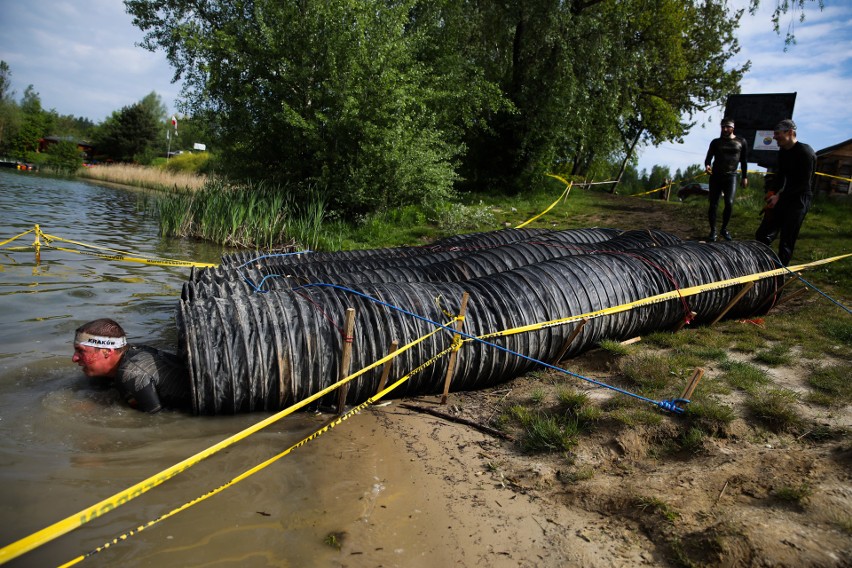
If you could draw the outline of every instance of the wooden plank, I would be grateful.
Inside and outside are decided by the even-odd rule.
[[[589,322],[589,318],[583,318],[574,329],[572,332],[562,345],[558,354],[550,363],[555,365],[561,362],[571,344],[576,338],[582,330],[585,325]]]
[[[393,358],[384,364],[382,373],[379,385],[377,389],[376,394],[384,390],[391,369],[393,365]],[[396,339],[392,341],[388,354],[393,354],[398,348],[399,343]]]
[[[351,359],[354,328],[355,312],[354,308],[347,308],[346,312],[343,338],[344,338],[340,371],[339,372],[339,380],[343,379],[349,375],[349,369],[351,365]],[[339,388],[339,392],[337,412],[338,416],[344,413],[345,403],[349,388],[349,383],[347,383]]]
[[[441,400],[441,404],[446,404],[452,375],[456,364],[458,350],[453,350],[451,354],[445,379],[443,392]],[[458,315],[460,318],[455,323],[455,329],[457,332],[462,330],[465,315],[469,298],[469,294],[465,291],[462,297],[460,310]],[[455,341],[455,333],[453,338]]]
[[[722,311],[709,325],[711,326],[715,324],[721,320],[743,297],[747,293],[754,287],[755,283],[754,281],[746,283],[741,290],[737,294],[726,306]]]

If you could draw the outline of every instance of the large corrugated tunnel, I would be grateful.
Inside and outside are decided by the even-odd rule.
[[[179,334],[190,371],[196,414],[217,414],[282,409],[335,383],[340,374],[344,312],[351,306],[356,314],[351,370],[361,369],[386,355],[395,339],[402,346],[436,329],[432,322],[447,322],[458,310],[464,292],[470,294],[463,331],[473,337],[626,304],[675,290],[776,269],[778,259],[768,247],[755,242],[689,243],[619,252],[605,252],[559,258],[461,282],[397,282],[358,284],[347,288],[326,284],[314,284],[296,289],[181,300],[178,318]],[[539,364],[511,353],[516,352],[536,360],[549,361],[558,355],[576,324],[564,324],[490,339],[497,347],[472,341],[461,348],[450,384],[452,391],[477,389],[500,383],[535,368]],[[603,339],[621,340],[678,326],[690,310],[699,322],[712,320],[723,312],[741,287],[715,287],[690,297],[667,300],[591,319],[570,345],[567,357],[597,345]],[[402,376],[452,345],[452,333],[444,330],[393,359],[393,376]],[[727,313],[727,317],[745,317],[767,308],[780,284],[780,277],[759,280]],[[441,392],[447,368],[446,356],[416,374],[396,392],[396,396]],[[350,384],[347,403],[360,403],[375,393],[381,378],[381,368],[369,371]]]

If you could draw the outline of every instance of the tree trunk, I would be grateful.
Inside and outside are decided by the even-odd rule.
[[[637,132],[630,144],[623,160],[615,182],[610,189],[610,194],[615,194],[618,186],[620,183],[626,168],[627,163],[631,158],[644,130],[640,128]]]

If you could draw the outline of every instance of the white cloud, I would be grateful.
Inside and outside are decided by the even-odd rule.
[[[151,53],[135,45],[142,40],[143,33],[132,25],[132,18],[124,12],[123,4],[116,0],[89,0],[85,3],[64,0],[39,0],[35,6],[13,0],[0,0],[0,58],[10,65],[13,88],[19,97],[30,83],[40,95],[44,107],[65,114],[87,117],[97,122],[124,106],[137,102],[152,91],[158,92],[169,111],[173,110],[180,87],[171,83],[173,72],[162,53]]]

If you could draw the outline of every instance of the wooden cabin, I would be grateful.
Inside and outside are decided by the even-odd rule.
[[[38,152],[44,152],[51,146],[62,141],[69,141],[75,143],[85,162],[91,161],[94,153],[94,146],[84,141],[79,141],[71,137],[48,136],[39,140]]]
[[[852,193],[852,145],[852,138],[844,142],[816,151],[817,161],[816,171],[827,175],[815,175],[814,192],[824,191],[828,193],[843,193],[848,194]]]

